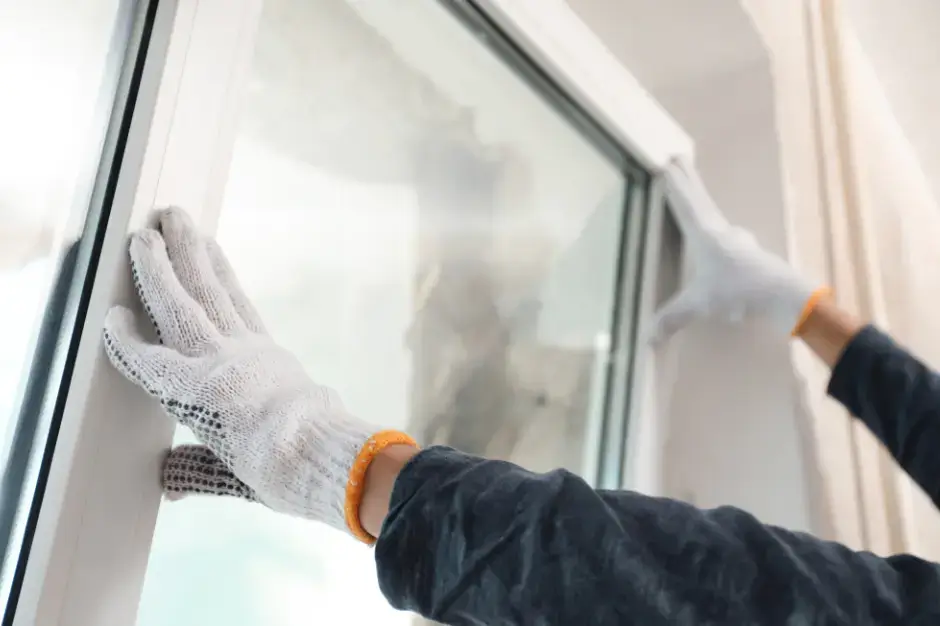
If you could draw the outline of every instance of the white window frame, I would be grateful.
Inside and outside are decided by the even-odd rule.
[[[173,424],[153,403],[111,369],[101,348],[100,330],[110,305],[135,302],[126,262],[126,233],[145,224],[154,206],[180,205],[192,212],[206,232],[214,232],[235,139],[239,107],[246,86],[263,0],[150,0],[158,3],[147,55],[94,284],[81,334],[70,388],[12,624],[16,626],[128,626],[134,624],[161,496],[160,466],[172,439]],[[561,0],[460,0],[491,19],[599,124],[647,168],[653,171],[675,155],[692,156],[692,141]],[[648,364],[653,356],[644,349],[628,355],[621,352],[614,371],[627,376],[632,362],[645,364],[633,374],[635,391],[629,414],[630,451],[645,450],[656,415]],[[639,468],[652,462],[641,454],[624,469],[621,483],[643,491],[655,491],[655,483]],[[664,216],[653,214],[635,236],[646,238],[646,259],[658,258],[658,229]],[[642,311],[650,309],[655,273],[642,277]],[[660,193],[658,182],[653,181],[652,194]]]

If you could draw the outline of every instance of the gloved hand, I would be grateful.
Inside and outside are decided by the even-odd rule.
[[[348,529],[361,540],[371,539],[358,523],[358,506],[366,467],[374,454],[385,445],[414,442],[402,433],[380,430],[348,413],[335,391],[312,381],[296,358],[272,340],[215,242],[200,236],[186,214],[174,208],[160,214],[160,230],[146,229],[133,235],[130,244],[132,275],[140,298],[163,345],[147,342],[135,327],[134,314],[123,306],[110,309],[103,332],[106,351],[116,369],[160,401],[169,414],[191,429],[207,448],[187,447],[171,455],[166,466],[167,488],[176,493],[204,491],[242,496],[262,502],[274,510],[324,522],[338,529]]]
[[[829,292],[823,286],[803,278],[782,259],[764,250],[749,231],[730,224],[713,201],[693,167],[688,163],[677,161],[668,165],[664,173],[666,184],[665,195],[682,233],[688,260],[693,268],[693,278],[657,312],[652,328],[652,341],[661,341],[694,322],[708,318],[736,321],[753,314],[768,316],[782,335],[796,334],[817,300]]]

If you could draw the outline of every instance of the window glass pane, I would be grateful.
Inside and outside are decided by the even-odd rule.
[[[36,461],[51,415],[49,402],[63,382],[55,362],[71,343],[74,319],[70,313],[77,300],[72,281],[84,279],[74,273],[84,232],[93,233],[95,224],[86,227],[89,205],[117,86],[118,76],[130,36],[130,21],[137,3],[119,0],[0,0],[0,302],[0,345],[4,351],[0,365],[0,459],[3,481],[0,490],[0,553],[5,545],[1,605],[6,600],[23,530],[24,517],[35,486]]]
[[[581,471],[587,432],[601,407],[627,184],[619,171],[525,81],[433,0],[402,3],[331,0],[268,0],[254,57],[253,76],[228,177],[218,236],[274,335],[299,355],[312,377],[338,389],[352,412],[381,425],[406,429],[425,443],[446,443],[467,451],[512,459],[539,471],[561,466]],[[161,509],[138,622],[141,626],[211,623],[283,626],[316,623],[409,624],[413,617],[390,610],[377,589],[371,552],[337,531],[240,502],[192,497]]]

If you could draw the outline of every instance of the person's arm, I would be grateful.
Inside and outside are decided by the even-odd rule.
[[[375,555],[380,587],[392,606],[444,623],[566,626],[573,624],[630,626],[736,624],[835,624],[839,625],[940,624],[940,566],[909,556],[884,558],[762,523],[744,511],[729,506],[705,511],[678,501],[619,491],[597,491],[564,469],[539,475],[510,463],[479,458],[439,446],[420,451],[409,446],[390,446],[377,455],[368,469],[359,516],[364,530],[378,538]],[[222,463],[197,446],[179,446],[171,457],[167,488],[178,494],[211,492],[257,499]]]
[[[447,624],[651,626],[751,625],[756,626],[811,625],[854,626],[940,624],[940,566],[911,556],[884,558],[762,523],[744,511],[729,506],[704,511],[678,501],[628,492],[596,491],[571,472],[531,473],[511,463],[480,458],[435,446],[414,455],[397,469],[389,509],[374,549],[380,587],[392,605]]]
[[[740,319],[747,312],[772,320],[781,338],[799,336],[833,371],[828,391],[877,436],[908,474],[940,505],[940,377],[876,329],[863,324],[829,300],[829,290],[817,282],[804,278],[782,259],[762,248],[748,232],[729,224],[694,171],[688,164],[674,163],[665,172],[667,198],[683,234],[694,265],[693,279],[657,314],[654,339],[661,340],[696,321],[708,318]]]
[[[940,375],[899,346],[889,337],[872,326],[863,324],[830,302],[824,300],[815,307],[800,330],[799,337],[833,370],[827,392],[864,423],[886,447],[899,464],[931,498],[940,508]]]

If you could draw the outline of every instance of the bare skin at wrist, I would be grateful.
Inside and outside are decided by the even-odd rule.
[[[865,325],[855,317],[838,307],[830,298],[825,298],[815,307],[800,330],[799,337],[813,352],[831,368],[836,365],[848,344]]]
[[[386,448],[376,455],[370,464],[365,477],[365,484],[359,511],[360,522],[363,528],[374,537],[378,537],[381,531],[382,524],[388,512],[389,504],[393,487],[398,475],[407,462],[418,453],[420,449],[407,445],[393,445]]]

